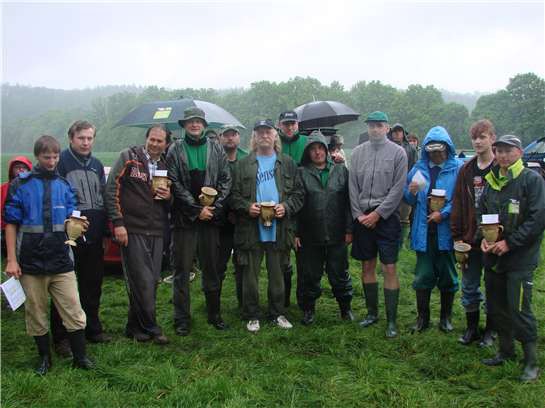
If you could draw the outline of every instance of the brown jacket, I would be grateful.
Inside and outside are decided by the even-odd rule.
[[[452,211],[450,216],[452,237],[455,242],[460,240],[478,247],[478,243],[474,242],[477,228],[477,224],[475,208],[475,201],[473,185],[474,172],[473,168],[477,155],[463,165],[459,172],[457,179],[453,197],[452,207]]]

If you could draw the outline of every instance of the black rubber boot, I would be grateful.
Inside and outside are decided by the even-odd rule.
[[[313,324],[315,320],[315,305],[313,304],[308,304],[304,306],[303,315],[303,319],[302,317],[301,323],[306,326]]]
[[[499,349],[498,353],[494,357],[487,359],[483,359],[482,363],[489,366],[498,366],[503,365],[505,361],[511,360],[515,360],[515,351],[513,339],[512,335],[503,335],[499,334]]]
[[[386,289],[385,287],[384,292],[385,303],[387,320],[386,338],[392,338],[397,337],[398,333],[396,324],[397,314],[397,310],[399,299],[399,289]]]
[[[367,315],[364,320],[359,323],[363,327],[367,327],[378,322],[378,283],[376,282],[374,283],[364,283],[363,287],[365,299],[365,303],[367,308]]]
[[[354,321],[355,319],[354,315],[351,308],[351,302],[350,300],[346,301],[342,300],[344,301],[338,301],[340,311],[340,315],[342,320],[350,321]]]
[[[486,324],[483,336],[479,344],[480,347],[492,347],[497,336],[497,334],[494,329],[492,321],[492,319],[488,313],[486,316]]]
[[[431,289],[416,289],[417,312],[418,314],[416,323],[411,330],[413,332],[421,332],[429,328],[430,318],[430,307]]]
[[[466,313],[467,328],[463,335],[458,339],[458,342],[464,345],[469,345],[473,342],[480,340],[479,329],[479,324],[480,314],[479,309],[475,311]]]
[[[227,326],[223,320],[221,316],[220,307],[220,291],[216,291],[212,292],[205,293],[208,319],[207,318],[208,323],[218,330],[223,330],[227,329]]]
[[[524,382],[528,382],[537,380],[539,373],[537,357],[537,345],[535,341],[533,342],[523,343],[522,346],[524,354],[524,366],[522,375],[520,377],[520,381]]]
[[[37,348],[40,359],[39,364],[35,369],[35,373],[42,376],[46,374],[51,366],[51,359],[50,344],[49,333],[41,336],[34,336],[34,338]]]
[[[439,327],[442,331],[447,333],[453,331],[453,327],[451,322],[452,310],[454,299],[455,292],[441,291],[440,294],[441,309],[440,314],[440,320]]]
[[[84,330],[78,330],[73,332],[69,332],[68,335],[73,355],[73,368],[79,368],[89,370],[95,368],[94,363],[87,357],[86,352],[86,343],[85,334]]]

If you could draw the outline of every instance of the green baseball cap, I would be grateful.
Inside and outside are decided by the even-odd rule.
[[[384,122],[388,123],[389,119],[386,113],[380,111],[376,111],[371,113],[366,117],[365,123],[370,122]]]
[[[223,125],[220,129],[220,135],[221,135],[226,132],[230,131],[234,131],[238,133],[241,133],[236,125],[225,124],[227,125]]]
[[[207,126],[208,128],[208,124],[205,118],[205,112],[201,109],[197,107],[190,107],[184,110],[184,118],[181,120],[179,120],[179,124],[183,127],[185,122],[188,120],[196,118],[201,119],[204,123],[206,128]]]

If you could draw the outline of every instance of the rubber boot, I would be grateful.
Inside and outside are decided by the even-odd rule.
[[[220,291],[215,291],[206,293],[205,294],[206,303],[207,309],[207,313],[208,317],[207,319],[208,323],[218,330],[225,330],[227,327],[221,316],[220,307]]]
[[[405,249],[409,250],[410,248],[410,236],[409,238],[410,232],[410,224],[402,224],[401,231],[401,236],[400,241],[401,239],[400,245],[401,249]]]
[[[473,342],[480,340],[479,329],[479,324],[480,314],[479,310],[475,310],[477,311],[467,312],[466,315],[467,327],[464,333],[458,340],[458,342],[464,345],[469,345]]]
[[[397,337],[398,333],[396,324],[398,301],[399,303],[399,289],[386,289],[385,287],[384,292],[385,303],[387,320],[386,338],[392,338]]]
[[[537,357],[537,345],[535,341],[531,342],[523,343],[522,346],[524,354],[524,366],[522,375],[520,377],[521,382],[526,382],[535,381],[538,377],[539,373]]]
[[[499,350],[497,354],[492,358],[482,360],[482,363],[489,366],[498,366],[503,365],[505,361],[511,360],[515,360],[515,350],[514,346],[513,337],[511,334],[499,334]]]
[[[87,357],[86,352],[86,343],[85,334],[84,330],[78,330],[73,332],[69,332],[68,335],[73,355],[73,368],[79,368],[89,370],[95,368],[94,363]]]
[[[482,338],[479,344],[480,347],[491,347],[494,343],[495,340],[497,336],[497,334],[494,329],[492,319],[488,313],[486,316],[486,324]]]
[[[417,312],[418,314],[416,324],[411,328],[412,332],[421,332],[429,328],[430,318],[430,307],[431,289],[416,289]]]
[[[342,300],[343,301],[338,301],[340,312],[341,319],[347,321],[354,321],[355,319],[354,315],[351,308],[351,300],[346,301]]]
[[[378,322],[378,282],[372,283],[364,283],[363,287],[365,299],[365,303],[367,308],[367,315],[364,320],[359,323],[363,327],[367,327]]]
[[[315,304],[306,304],[304,307],[303,313],[303,317],[301,321],[302,324],[306,326],[313,324],[315,320]]]
[[[440,314],[440,320],[439,327],[442,331],[447,333],[453,331],[453,327],[451,322],[452,310],[454,299],[455,292],[441,291],[440,294],[441,309]]]
[[[46,374],[51,366],[51,359],[50,344],[49,333],[41,336],[34,336],[34,338],[37,348],[40,359],[39,364],[35,369],[35,373],[42,376]]]

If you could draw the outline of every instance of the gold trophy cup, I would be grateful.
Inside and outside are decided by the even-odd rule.
[[[446,200],[446,192],[445,190],[437,189],[432,189],[432,191],[430,197],[429,196],[430,203],[429,205],[432,212],[439,211],[442,209],[445,204]]]
[[[202,187],[201,189],[201,193],[198,198],[199,198],[200,204],[204,206],[212,206],[215,200],[218,193],[214,188],[208,187]]]
[[[152,190],[154,194],[155,195],[155,192],[157,188],[162,188],[166,189],[170,188],[171,182],[168,178],[167,175],[167,171],[165,170],[157,170],[153,176],[152,181]],[[154,199],[159,200],[161,200],[161,198],[156,196],[154,198]]]
[[[69,239],[64,243],[73,246],[77,246],[76,241],[79,237],[81,237],[88,227],[89,223],[86,217],[77,215],[73,215],[65,221],[66,228],[66,232]]]
[[[274,218],[275,214],[274,208],[276,204],[272,201],[268,202],[261,202],[260,204],[260,208],[261,210],[260,215],[262,222],[265,227],[269,227],[272,226],[272,222]]]
[[[481,224],[480,227],[479,227],[482,233],[484,238],[488,244],[494,244],[498,239],[501,233],[504,229],[504,227],[498,223],[492,223],[490,224]]]
[[[463,265],[466,263],[469,256],[469,253],[471,249],[471,245],[464,242],[455,242],[454,245],[455,256],[456,260],[459,265]]]

